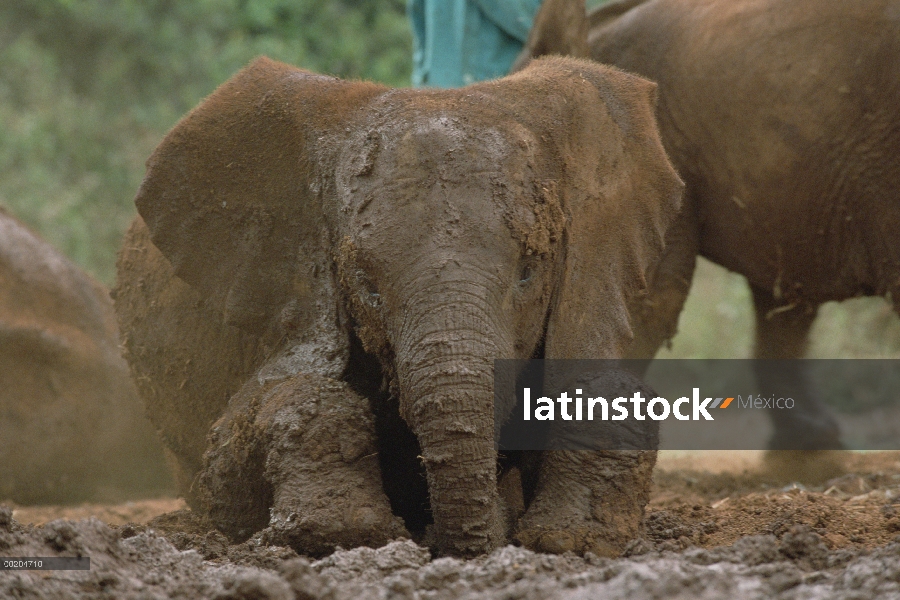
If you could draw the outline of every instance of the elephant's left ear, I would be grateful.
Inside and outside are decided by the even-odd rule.
[[[564,97],[551,105],[545,118],[557,125],[541,136],[553,140],[560,161],[559,194],[566,217],[566,259],[548,324],[545,354],[547,358],[619,358],[632,337],[627,310],[628,298],[646,287],[646,274],[661,258],[666,230],[679,210],[684,186],[663,149],[655,121],[656,85],[644,79],[593,62],[552,57],[537,60],[516,77],[557,80],[554,93]]]
[[[325,216],[321,199],[329,180],[329,149],[344,135],[353,112],[387,89],[374,84],[350,82],[313,74],[261,57],[229,80],[180,121],[154,151],[147,164],[147,172],[135,202],[151,233],[152,240],[174,267],[176,274],[200,292],[207,302],[224,313],[227,322],[250,330],[262,328],[292,298],[311,295],[314,279],[327,265]],[[315,299],[307,298],[306,307],[315,311]]]

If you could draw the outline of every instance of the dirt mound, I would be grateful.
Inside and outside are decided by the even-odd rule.
[[[251,541],[206,558],[194,549],[181,550],[152,528],[137,532],[133,527],[112,528],[93,518],[74,522],[57,520],[40,527],[22,527],[12,520],[8,509],[0,511],[0,546],[5,554],[39,556],[90,555],[91,571],[7,571],[0,574],[0,596],[19,598],[127,598],[308,599],[428,598],[433,599],[501,597],[527,599],[560,598],[761,598],[797,598],[900,597],[900,542],[875,550],[828,550],[822,538],[805,526],[795,526],[779,538],[774,535],[744,537],[733,545],[712,550],[695,548],[679,553],[654,551],[623,559],[543,555],[510,545],[482,558],[467,561],[450,558],[432,559],[428,551],[410,541],[396,541],[380,549],[360,548],[338,552],[313,563],[283,548],[257,546]]]
[[[91,571],[0,571],[0,598],[154,598],[279,599],[458,598],[683,598],[693,600],[724,597],[805,599],[900,598],[900,458],[898,453],[848,455],[844,464],[847,473],[817,486],[787,484],[761,468],[761,458],[737,454],[712,454],[661,459],[642,537],[632,542],[623,558],[607,559],[595,556],[545,555],[510,546],[474,560],[432,557],[428,550],[410,541],[396,541],[380,549],[362,548],[340,551],[314,562],[287,548],[263,545],[258,538],[235,545],[176,500],[106,509],[105,516],[147,518],[153,509],[170,511],[144,522],[112,527],[95,518],[76,521],[56,520],[40,526],[19,524],[9,509],[0,509],[0,553],[4,556],[89,555]],[[39,513],[27,508],[16,509],[19,519],[50,516],[53,510],[44,506]]]
[[[777,475],[762,468],[767,462],[748,463],[745,456],[723,453],[708,453],[707,457],[719,462],[732,460],[743,467],[741,471],[713,472],[702,462],[684,469],[685,461],[660,462],[664,466],[654,474],[654,490],[645,520],[644,543],[651,542],[654,549],[679,550],[694,546],[709,548],[730,545],[746,535],[774,535],[780,537],[796,526],[805,526],[820,536],[829,549],[854,548],[873,549],[893,541],[900,533],[900,454],[893,452],[867,454],[851,454],[844,457],[842,467],[849,472],[817,485],[804,486],[798,483],[787,483]]]

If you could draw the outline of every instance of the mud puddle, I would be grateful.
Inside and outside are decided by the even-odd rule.
[[[706,453],[663,456],[656,473],[654,492],[646,515],[644,536],[632,543],[626,556],[619,559],[543,555],[509,546],[476,560],[432,559],[427,549],[402,540],[376,550],[361,548],[337,552],[317,562],[296,555],[292,550],[246,543],[231,546],[220,533],[206,530],[176,499],[134,502],[127,505],[75,507],[20,507],[0,509],[0,556],[90,555],[92,571],[0,571],[0,598],[318,598],[363,600],[369,598],[691,598],[900,598],[900,453],[842,454],[844,474],[822,472],[821,483],[804,485],[787,482],[762,468],[759,453]]]

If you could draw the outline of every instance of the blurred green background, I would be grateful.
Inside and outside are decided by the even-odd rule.
[[[689,297],[679,319],[679,329],[669,349],[662,348],[657,356],[671,358],[749,358],[753,354],[754,315],[750,290],[743,276],[730,272],[699,257]],[[841,303],[830,302],[821,306],[811,334],[811,341],[807,356],[813,358],[900,358],[900,321],[889,303],[880,297],[852,299]]]
[[[407,85],[411,68],[411,38],[403,0],[0,0],[0,203],[108,285],[114,280],[115,254],[125,228],[135,213],[132,201],[144,173],[144,160],[178,118],[245,64],[260,54],[319,72],[350,78],[372,79],[395,85]]]
[[[7,0],[0,0],[0,203],[106,284],[113,283],[116,251],[125,228],[135,214],[132,200],[143,176],[145,159],[177,119],[247,62],[261,54],[305,68],[342,77],[371,79],[394,85],[408,85],[411,66],[411,38],[403,0]],[[673,357],[745,357],[751,355],[752,317],[749,295],[744,279],[701,260],[690,299],[671,347],[660,354]],[[821,357],[900,357],[900,323],[882,299],[864,299],[825,307],[816,324],[811,355]]]

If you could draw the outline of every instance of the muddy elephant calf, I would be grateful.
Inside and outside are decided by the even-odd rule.
[[[455,90],[392,90],[375,84],[339,81],[261,58],[227,82],[178,124],[154,152],[136,201],[139,213],[119,258],[117,306],[129,360],[152,417],[181,464],[183,487],[191,503],[236,539],[263,530],[262,538],[319,555],[338,545],[377,544],[433,521],[429,538],[438,551],[470,556],[507,543],[511,518],[498,492],[497,429],[512,407],[493,407],[492,378],[494,358],[618,357],[630,338],[626,301],[643,286],[645,270],[659,258],[667,225],[679,207],[682,185],[662,150],[653,119],[654,86],[642,79],[587,62],[565,59],[538,60],[520,75]],[[517,495],[530,501],[514,535],[535,548],[617,553],[637,530],[647,495],[654,453],[620,455],[561,452],[541,457]]]
[[[118,333],[108,290],[5,211],[0,208],[0,499],[9,499],[22,504],[79,502],[105,494],[106,498],[158,492],[170,489],[171,481],[158,439],[148,422],[118,346]]]

